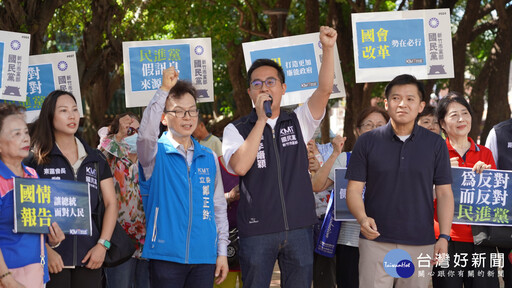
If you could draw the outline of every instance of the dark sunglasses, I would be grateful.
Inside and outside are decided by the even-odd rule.
[[[138,133],[138,128],[129,127],[127,131],[127,135],[130,136],[135,135],[133,134]]]

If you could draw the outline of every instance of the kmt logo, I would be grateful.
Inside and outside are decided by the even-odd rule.
[[[209,175],[209,168],[198,168],[198,174],[203,175]]]

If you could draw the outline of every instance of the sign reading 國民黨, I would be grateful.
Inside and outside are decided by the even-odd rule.
[[[26,122],[34,122],[38,118],[42,104],[49,93],[55,90],[61,90],[69,92],[73,94],[77,101],[77,106],[81,117],[83,117],[83,112],[76,57],[75,52],[64,52],[60,53],[55,53],[36,55],[30,55],[29,60],[28,73],[26,91],[26,101],[13,103],[26,107]],[[5,102],[11,102],[7,100],[1,100]]]
[[[38,179],[30,178],[14,178],[14,202],[15,218],[14,229],[15,233],[49,233],[48,227],[54,222],[57,222],[64,233],[74,235],[92,235],[92,229],[89,185],[87,183],[65,180]]]
[[[356,77],[356,83],[389,81],[399,74],[410,74],[419,79],[436,79],[453,78],[454,74],[452,40],[450,22],[450,9],[432,9],[430,10],[416,10],[391,12],[357,13],[352,14],[352,26],[354,38],[353,42]]]
[[[318,86],[318,77],[322,59],[322,49],[319,37],[319,32],[308,34],[243,43],[243,51],[247,70],[255,60],[263,58],[271,59],[277,63],[283,68],[287,87],[286,92],[281,101],[281,106],[285,106],[303,103],[309,98]],[[345,96],[345,90],[337,46],[335,46],[334,53],[335,72],[333,90],[330,98],[339,98]]]
[[[214,98],[213,81],[213,73],[211,43],[211,38],[195,38],[193,39],[182,39],[168,40],[123,42],[123,54],[124,66],[126,107],[140,107],[147,106],[153,96],[162,83],[162,74],[164,70],[172,66],[179,71],[179,79],[188,81],[192,83],[196,89],[198,94],[198,102],[213,102]]]
[[[0,30],[0,99],[15,101],[20,101],[24,102],[26,98],[27,77],[29,61],[30,38],[30,34],[19,33]]]
[[[509,198],[509,192],[512,188],[512,172],[501,170],[485,170],[479,174],[475,173],[469,168],[452,168],[452,174],[453,180],[452,187],[455,205],[453,223],[460,224],[491,226],[512,226],[512,217],[511,213],[512,207],[512,202]]]

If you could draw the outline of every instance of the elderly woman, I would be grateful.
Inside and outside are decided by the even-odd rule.
[[[444,287],[448,288],[467,287],[484,287],[488,288],[499,287],[497,268],[490,268],[490,253],[496,253],[496,249],[492,247],[485,247],[474,245],[471,225],[453,224],[449,235],[451,239],[448,244],[449,264],[447,268],[434,267],[433,288]],[[468,136],[472,126],[472,112],[470,106],[463,96],[455,92],[451,92],[439,102],[436,112],[441,127],[446,136],[446,144],[448,148],[452,167],[468,167],[479,173],[486,169],[497,169],[491,151],[485,147],[477,144]],[[471,264],[473,253],[482,254],[486,264],[476,268]],[[455,265],[454,260],[458,257],[463,257],[466,255],[468,263],[464,265]],[[440,234],[437,219],[434,224],[437,239]],[[453,277],[448,277],[449,271],[453,271]],[[483,271],[484,276],[476,272]],[[474,276],[470,274],[473,269]]]
[[[135,286],[139,288],[150,287],[149,272],[149,263],[147,259],[141,258],[146,232],[145,225],[145,215],[140,195],[138,161],[136,152],[137,150],[136,144],[138,135],[139,124],[139,119],[135,114],[128,112],[116,116],[110,125],[108,133],[100,141],[99,149],[106,157],[112,173],[119,211],[118,220],[128,234],[137,245],[137,249],[131,259],[117,266],[109,268],[105,268],[105,272],[107,280],[108,288],[127,288]]]
[[[36,172],[32,169],[23,165],[22,160],[29,155],[30,139],[27,126],[24,119],[24,109],[15,105],[2,103],[0,107],[0,223],[0,287],[44,287],[44,283],[49,279],[46,265],[43,261],[46,253],[43,236],[39,234],[14,233],[13,182],[13,177],[38,178]],[[50,246],[56,246],[65,238],[57,223],[53,223],[49,228],[48,240]]]
[[[34,158],[29,165],[35,168],[41,178],[46,178],[70,180],[88,183],[90,188],[90,202],[92,214],[98,214],[100,192],[101,193],[105,209],[101,231],[93,220],[92,236],[84,235],[74,235],[67,238],[60,246],[55,249],[48,248],[48,262],[51,280],[46,287],[78,288],[102,287],[102,266],[106,253],[110,246],[110,241],[116,222],[118,211],[111,171],[103,155],[76,136],[79,126],[80,116],[75,97],[69,92],[57,90],[50,93],[43,102],[39,118],[34,124],[31,137],[34,151]]]

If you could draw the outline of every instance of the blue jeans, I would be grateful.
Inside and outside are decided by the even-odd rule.
[[[105,273],[107,282],[107,288],[150,288],[149,271],[149,261],[144,259],[130,258],[131,259],[117,266],[108,268],[104,268]]]
[[[209,288],[213,287],[215,270],[216,264],[184,264],[166,261],[156,260],[151,259],[150,262],[150,278],[152,287],[164,288],[165,287],[184,287],[189,288],[204,287]]]
[[[277,258],[281,274],[281,287],[306,288],[311,288],[313,272],[313,236],[312,227],[294,230],[248,237],[240,237],[240,262],[242,274],[242,279],[244,287],[269,287],[271,280],[274,266]]]

